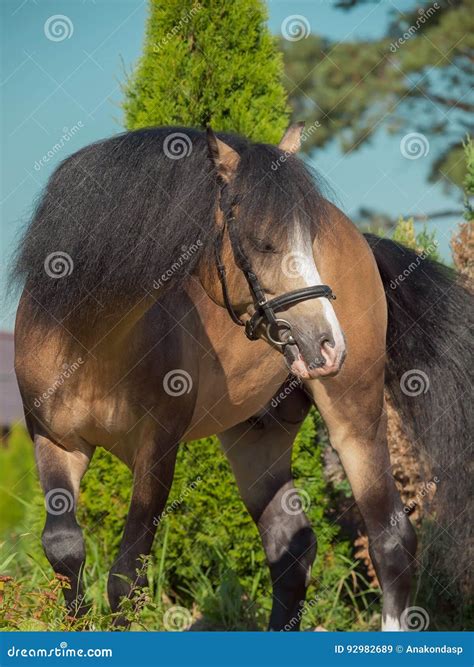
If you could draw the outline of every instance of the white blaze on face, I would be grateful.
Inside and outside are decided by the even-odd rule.
[[[298,232],[295,241],[296,255],[304,260],[300,262],[300,267],[298,271],[299,276],[306,286],[320,285],[324,284],[315,264],[312,252],[312,246],[309,241],[305,239],[305,233],[298,226]],[[331,333],[335,343],[335,349],[341,357],[345,347],[345,343],[343,334],[334,309],[331,300],[326,298],[319,299],[322,306],[324,315],[330,329],[329,333]]]

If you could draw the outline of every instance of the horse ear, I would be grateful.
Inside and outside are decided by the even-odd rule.
[[[295,154],[300,150],[301,146],[301,136],[305,125],[304,120],[296,123],[289,126],[286,131],[278,146],[281,150],[290,154]]]
[[[240,160],[239,154],[235,151],[226,143],[218,139],[210,127],[208,127],[207,132],[208,154],[215,167],[218,174],[224,182],[229,183],[235,174]]]

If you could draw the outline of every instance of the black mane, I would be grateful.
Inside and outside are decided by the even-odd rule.
[[[209,158],[205,132],[188,128],[166,127],[145,129],[126,133],[89,145],[63,161],[50,178],[30,224],[24,234],[17,251],[12,274],[14,281],[25,285],[37,316],[48,315],[60,320],[73,312],[73,319],[89,319],[94,309],[98,312],[119,302],[125,307],[152,293],[164,273],[174,285],[184,281],[206,254],[201,251],[213,243],[216,233],[215,210],[219,187],[213,166]],[[277,148],[262,144],[252,144],[238,135],[218,134],[239,153],[241,158],[235,181],[235,190],[241,194],[241,217],[245,224],[258,225],[263,220],[272,220],[272,230],[289,224],[297,211],[299,218],[312,225],[320,216],[324,201],[305,166],[293,157],[288,158]],[[181,146],[190,154],[180,159],[171,159],[164,151],[164,141],[172,133],[182,133],[189,138],[191,146]],[[62,268],[61,261],[55,268],[67,274],[60,278],[51,277],[45,269],[45,261],[52,263],[57,252],[67,254],[73,262]]]

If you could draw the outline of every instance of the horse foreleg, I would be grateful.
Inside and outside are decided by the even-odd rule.
[[[316,555],[316,539],[309,522],[303,511],[291,476],[291,455],[293,442],[302,420],[307,412],[309,405],[303,393],[296,389],[285,401],[285,405],[267,412],[260,421],[244,422],[219,435],[224,450],[234,472],[242,498],[260,533],[270,570],[273,587],[273,602],[269,626],[269,630],[298,630],[300,622],[312,564]]]
[[[82,582],[82,572],[85,560],[85,547],[81,529],[76,520],[75,513],[81,480],[88,466],[94,450],[93,447],[80,443],[71,451],[64,449],[42,435],[34,435],[35,455],[40,481],[45,497],[46,521],[42,537],[42,542],[45,553],[56,574],[68,577],[70,586],[63,589],[69,616],[82,616],[88,608],[84,603],[84,594]]]
[[[393,478],[386,436],[386,416],[383,409],[383,369],[374,378],[361,377],[347,388],[339,385],[338,377],[326,383],[311,383],[315,399],[328,428],[331,444],[338,453],[352,488],[353,494],[365,524],[369,542],[369,552],[383,592],[382,630],[401,630],[403,623],[403,613],[409,604],[409,600],[416,548],[416,534],[406,514]]]

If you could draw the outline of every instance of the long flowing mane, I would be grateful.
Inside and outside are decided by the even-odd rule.
[[[62,319],[72,313],[73,320],[89,319],[92,313],[122,303],[124,307],[153,292],[162,274],[169,274],[169,283],[180,284],[208,253],[202,252],[213,243],[216,233],[215,211],[219,185],[208,152],[205,132],[179,127],[164,127],[127,132],[85,147],[63,161],[51,177],[20,243],[15,257],[12,275],[14,282],[22,284],[30,297],[35,316]],[[246,224],[258,225],[263,220],[272,220],[272,228],[289,224],[297,209],[299,218],[312,225],[320,218],[324,203],[313,178],[301,161],[285,155],[272,145],[252,144],[241,136],[219,133],[219,137],[233,147],[241,156],[234,187],[242,196],[241,215]],[[178,160],[171,143],[176,135],[181,135],[181,147],[187,153]]]

